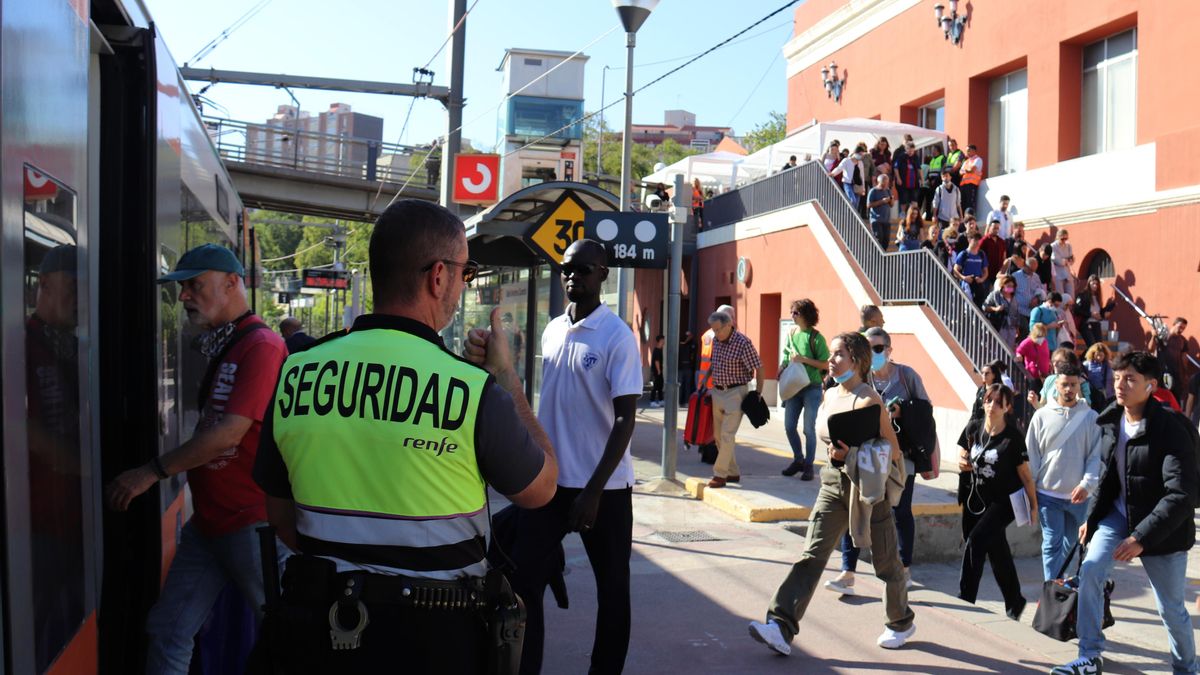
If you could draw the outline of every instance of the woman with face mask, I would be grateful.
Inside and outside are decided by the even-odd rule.
[[[891,361],[892,347],[889,334],[883,328],[873,327],[865,332],[872,349],[871,382],[883,401],[887,404],[890,417],[897,422],[901,416],[901,402],[917,399],[930,401],[920,377],[912,367]],[[904,459],[907,478],[899,503],[893,509],[899,540],[899,551],[908,587],[912,586],[910,570],[915,536],[915,522],[912,510],[912,499],[915,482],[915,464],[907,455]],[[848,534],[841,539],[842,571],[837,578],[824,583],[826,589],[846,595],[855,595],[854,582],[859,553]],[[940,454],[935,447],[931,462],[933,470],[921,473],[922,478],[929,480],[937,477]]]
[[[857,333],[841,333],[830,343],[829,374],[837,384],[824,392],[817,420],[817,435],[830,460],[821,470],[821,487],[812,509],[805,549],[772,599],[764,622],[750,622],[750,636],[779,654],[791,654],[790,642],[799,631],[798,622],[802,619],[830,556],[849,526],[851,482],[844,463],[852,450],[841,442],[834,444],[830,438],[829,419],[832,415],[875,406],[879,409],[880,438],[891,445],[893,467],[901,458],[899,444],[888,413],[879,395],[870,384],[872,352],[868,339]],[[886,583],[884,606],[887,617],[886,628],[876,642],[880,647],[891,649],[899,648],[915,633],[914,616],[909,606],[904,571],[898,555],[896,529],[892,512],[891,489],[888,495],[870,508],[870,538],[876,576]]]
[[[989,293],[983,303],[982,308],[986,316],[1009,348],[1014,347],[1019,317],[1015,300],[1016,283],[1010,275],[1000,274],[997,278],[994,290]]]
[[[1047,328],[1044,323],[1035,323],[1031,328],[1029,336],[1018,345],[1015,351],[1016,355],[1022,359],[1023,366],[1031,380],[1028,384],[1034,393],[1040,391],[1042,381],[1050,372],[1050,351],[1046,340]]]
[[[1037,494],[1029,465],[1024,436],[1011,416],[1013,401],[1013,392],[1002,384],[992,384],[984,396],[984,419],[970,421],[959,438],[959,470],[972,475],[968,494],[963,498],[962,529],[966,544],[960,572],[959,598],[975,604],[985,561],[990,561],[994,576],[1004,598],[1006,615],[1018,621],[1026,604],[1006,537],[1005,528],[1015,519],[1010,494],[1023,489],[1030,504],[1031,527],[1038,528]]]

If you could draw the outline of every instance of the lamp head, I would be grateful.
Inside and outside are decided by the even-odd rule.
[[[945,6],[939,3],[935,5],[934,9],[935,13],[935,18],[939,26],[942,22],[942,18],[944,13]]]
[[[626,33],[636,33],[657,5],[660,0],[612,0],[612,4],[617,11],[623,27]]]
[[[957,8],[960,0],[949,0],[951,14],[956,16],[957,12]]]

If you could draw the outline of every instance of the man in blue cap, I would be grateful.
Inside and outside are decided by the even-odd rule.
[[[170,476],[187,471],[196,513],[184,527],[162,592],[146,623],[150,639],[146,673],[188,673],[194,640],[222,589],[232,580],[260,616],[264,598],[260,549],[255,528],[267,523],[265,496],[251,476],[263,418],[287,350],[283,340],[250,311],[243,282],[244,268],[231,250],[214,244],[204,244],[183,254],[174,271],[160,278],[158,283],[179,282],[180,298],[190,323],[204,329],[195,346],[211,361],[199,390],[200,417],[192,438],[178,447],[116,477],[105,489],[106,502],[115,510],[126,511],[131,500]]]

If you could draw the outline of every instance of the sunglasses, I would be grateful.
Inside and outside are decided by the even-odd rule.
[[[563,278],[574,276],[588,276],[601,267],[595,264],[582,264],[568,263],[561,266],[561,274]]]
[[[881,354],[887,349],[887,345],[883,344],[876,345],[871,345],[871,349],[874,353]]]
[[[438,261],[448,266],[455,266],[462,267],[462,278],[464,283],[468,284],[472,282],[478,275],[480,265],[476,261],[470,260],[463,262],[458,262],[444,259],[440,259],[430,263],[421,269],[421,272],[427,272],[433,269],[434,266]]]

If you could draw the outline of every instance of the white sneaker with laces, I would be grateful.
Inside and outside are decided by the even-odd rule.
[[[786,656],[790,655],[791,649],[789,642],[784,638],[778,624],[774,621],[768,621],[764,623],[753,621],[748,626],[749,635],[755,640],[765,645],[779,654]]]
[[[909,627],[906,631],[897,632],[887,627],[877,640],[877,644],[881,647],[887,649],[897,649],[904,645],[916,632],[915,623]]]
[[[1069,663],[1056,667],[1051,671],[1051,675],[1102,675],[1103,671],[1103,662],[1102,657],[1098,657],[1085,658],[1081,657]]]

